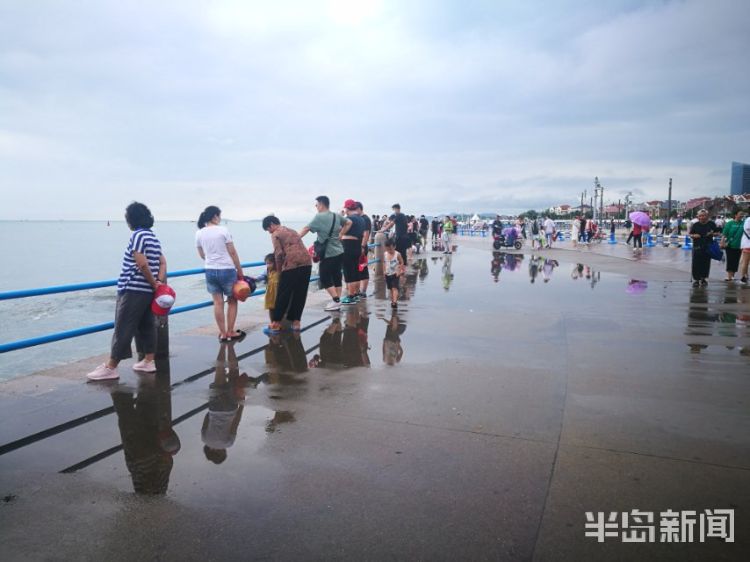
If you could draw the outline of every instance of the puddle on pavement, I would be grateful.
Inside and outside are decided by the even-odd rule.
[[[716,282],[705,288],[691,288],[687,282],[656,282],[629,278],[589,266],[531,254],[467,251],[451,255],[433,255],[418,259],[406,275],[397,310],[391,308],[383,281],[374,280],[367,301],[345,308],[320,325],[301,334],[286,333],[270,337],[264,350],[238,356],[234,345],[222,344],[212,354],[213,369],[182,384],[193,373],[174,373],[140,378],[137,387],[113,385],[109,394],[115,415],[98,420],[99,431],[87,430],[103,445],[113,445],[68,467],[70,472],[85,470],[95,479],[112,480],[119,489],[157,496],[177,487],[182,498],[224,496],[231,480],[239,484],[247,478],[274,480],[280,467],[262,450],[287,428],[303,424],[294,407],[315,394],[345,400],[348,392],[376,379],[381,385],[413,365],[479,358],[512,369],[514,364],[555,369],[557,353],[563,353],[573,337],[591,346],[592,361],[605,365],[652,349],[659,361],[677,369],[692,367],[715,369],[717,359],[721,368],[746,368],[750,347],[750,288]],[[180,467],[178,483],[170,485],[176,462]],[[230,470],[240,459],[248,473]],[[616,334],[617,346],[608,346],[609,334]]]

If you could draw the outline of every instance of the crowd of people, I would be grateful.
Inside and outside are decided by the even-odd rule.
[[[278,217],[270,215],[262,220],[262,229],[270,234],[273,251],[265,257],[266,271],[262,278],[266,281],[265,306],[269,315],[269,324],[263,331],[271,336],[280,333],[283,320],[288,323],[292,332],[300,332],[314,261],[318,262],[319,284],[331,297],[324,310],[335,311],[367,298],[369,279],[369,245],[377,232],[385,233],[385,271],[392,308],[397,309],[402,280],[413,254],[426,246],[430,224],[424,215],[418,217],[402,213],[399,204],[393,204],[392,215],[368,217],[361,202],[350,199],[344,200],[342,212],[332,212],[329,197],[322,195],[315,199],[316,212],[308,224],[298,231],[284,226]],[[108,359],[86,376],[93,381],[118,379],[118,363],[132,356],[131,343],[135,339],[139,360],[132,367],[139,372],[155,372],[156,323],[154,315],[165,315],[174,301],[174,292],[167,285],[167,261],[160,242],[153,233],[154,218],[146,204],[135,202],[127,207],[125,216],[131,235],[124,253],[118,285],[113,338]],[[221,208],[211,205],[199,214],[195,239],[196,252],[204,264],[206,289],[211,296],[219,340],[223,343],[241,340],[247,334],[236,328],[238,300],[244,300],[238,292],[238,284],[256,281],[245,276],[230,230],[222,225]],[[445,217],[433,234],[441,240],[446,253],[452,253],[454,247],[452,238],[456,224],[455,218]],[[308,249],[302,239],[308,232],[317,235],[313,246]],[[247,283],[244,296],[253,291]]]
[[[322,195],[315,199],[316,214],[299,232],[285,226],[272,214],[262,220],[262,229],[270,234],[273,252],[266,256],[266,289],[265,306],[269,313],[269,324],[264,331],[270,335],[279,334],[285,319],[293,331],[300,331],[314,261],[319,262],[319,285],[331,297],[324,310],[335,311],[367,298],[369,279],[369,245],[377,233],[385,234],[383,261],[386,285],[392,308],[397,309],[402,279],[413,256],[427,246],[429,237],[432,249],[451,255],[456,247],[454,238],[459,226],[455,216],[433,217],[402,214],[400,204],[394,204],[390,215],[368,217],[361,202],[347,198],[340,213],[332,211],[329,197]],[[91,380],[118,379],[117,365],[123,360],[132,356],[131,343],[135,339],[139,360],[132,367],[139,372],[155,372],[156,325],[154,315],[165,315],[174,300],[174,293],[166,284],[167,263],[161,244],[152,231],[154,219],[146,204],[135,202],[127,207],[125,217],[132,232],[125,251],[118,281],[114,328],[109,359],[86,376]],[[252,280],[245,276],[230,232],[221,222],[221,209],[209,205],[199,215],[195,240],[197,253],[204,263],[206,287],[212,298],[214,317],[221,343],[243,339],[246,333],[236,328],[238,304],[237,283]],[[726,258],[726,279],[731,282],[738,272],[742,283],[747,283],[750,260],[750,220],[742,211],[726,222],[710,220],[706,211],[702,209],[687,230],[693,244],[691,272],[694,286],[707,285],[712,259]],[[506,226],[498,215],[491,225],[493,236],[531,238],[532,248],[552,248],[558,236],[557,224],[549,216],[528,221],[522,216]],[[589,242],[600,235],[599,224],[590,218],[578,217],[572,221],[571,236],[573,244]],[[643,227],[632,223],[629,238],[637,249],[642,246]],[[313,246],[308,249],[301,240],[309,233],[317,235]],[[452,278],[448,264],[447,289]],[[615,223],[611,220],[610,229],[614,233]]]

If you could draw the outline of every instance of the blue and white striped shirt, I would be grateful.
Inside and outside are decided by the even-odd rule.
[[[122,268],[117,287],[118,293],[126,291],[153,292],[153,288],[145,278],[137,266],[133,256],[133,252],[138,252],[146,256],[151,273],[156,278],[159,271],[160,258],[162,254],[160,242],[150,229],[138,229],[132,234],[123,258]]]

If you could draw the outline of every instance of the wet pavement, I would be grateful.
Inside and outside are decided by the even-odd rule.
[[[391,310],[382,284],[376,282],[367,301],[329,317],[318,308],[306,310],[304,332],[269,338],[253,332],[241,343],[222,346],[206,335],[173,336],[170,361],[160,362],[158,375],[138,376],[123,367],[121,381],[87,385],[78,380],[39,378],[0,394],[0,493],[0,534],[4,560],[80,559],[372,559],[602,560],[606,559],[741,560],[748,553],[750,485],[750,288],[713,280],[707,288],[692,289],[686,275],[686,251],[658,248],[636,257],[619,247],[493,254],[484,240],[465,242],[455,255],[427,254],[409,273],[397,312]],[[659,543],[637,544],[585,537],[586,512],[630,512],[635,509],[654,512],[715,509],[734,509],[735,543],[709,537],[704,543]]]

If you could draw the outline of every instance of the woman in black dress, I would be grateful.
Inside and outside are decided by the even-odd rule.
[[[701,209],[698,213],[698,221],[690,227],[689,234],[693,240],[692,269],[693,286],[707,285],[707,279],[710,273],[711,259],[708,249],[713,241],[713,235],[720,234],[720,230],[713,221],[708,220],[708,213],[705,209]]]

